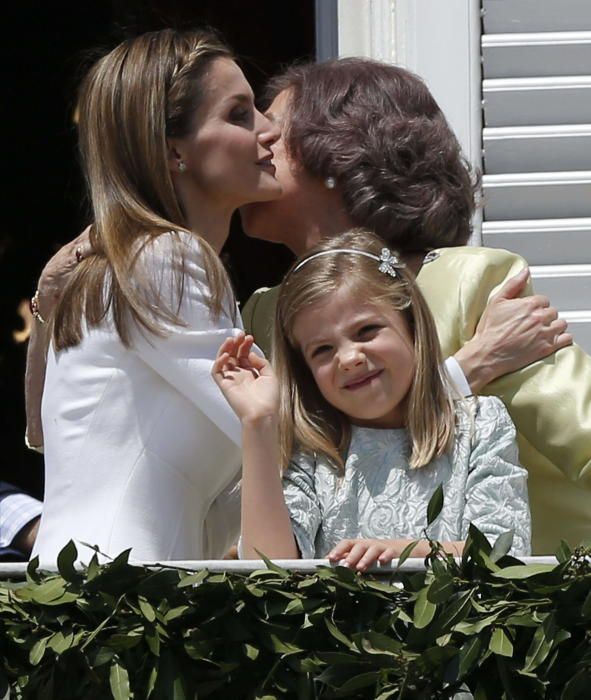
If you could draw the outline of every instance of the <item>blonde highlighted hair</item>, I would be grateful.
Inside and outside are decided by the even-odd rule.
[[[182,238],[177,232],[186,232],[198,237],[210,291],[209,304],[213,315],[220,314],[228,297],[228,278],[217,254],[198,233],[189,231],[183,210],[174,189],[168,163],[167,137],[185,137],[195,128],[195,114],[203,100],[205,72],[215,58],[232,58],[232,54],[216,36],[206,31],[181,32],[168,29],[145,34],[123,42],[95,64],[84,79],[78,97],[79,146],[92,207],[93,223],[90,236],[94,254],[81,262],[74,271],[55,310],[53,336],[57,351],[81,342],[83,317],[90,327],[100,324],[110,310],[118,335],[125,346],[130,344],[130,319],[152,334],[164,335],[162,323],[183,324],[178,315],[183,291],[184,259]],[[171,234],[173,255],[174,285],[178,292],[179,308],[167,308],[138,262],[138,257],[146,245],[165,233]]]
[[[273,344],[273,362],[277,373],[280,390],[280,431],[282,468],[286,469],[295,449],[323,455],[341,471],[344,467],[344,458],[350,442],[351,426],[349,418],[326,401],[320,392],[293,334],[294,323],[298,314],[319,304],[344,285],[359,295],[360,303],[371,300],[377,304],[386,304],[402,313],[409,325],[413,339],[416,365],[415,375],[408,397],[407,426],[412,446],[409,467],[418,469],[449,450],[454,436],[455,416],[453,402],[442,369],[442,356],[432,315],[411,274],[403,268],[396,268],[396,278],[378,270],[380,262],[361,254],[338,251],[344,248],[362,251],[379,257],[384,244],[378,237],[364,230],[357,229],[322,242],[305,256],[305,264],[294,265],[280,287],[275,320]]]

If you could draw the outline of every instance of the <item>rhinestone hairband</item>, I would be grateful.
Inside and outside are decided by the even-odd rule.
[[[335,253],[348,253],[360,255],[367,257],[379,262],[378,270],[395,278],[398,276],[395,268],[402,268],[406,265],[401,262],[397,255],[393,254],[388,248],[382,248],[380,256],[368,252],[357,249],[345,248],[336,249],[321,251],[306,258],[296,265],[292,272],[296,272],[311,260],[318,257]]]

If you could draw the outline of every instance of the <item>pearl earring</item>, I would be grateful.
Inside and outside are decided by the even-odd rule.
[[[330,190],[335,189],[336,185],[336,180],[334,177],[330,176],[325,179],[324,183],[326,187],[326,188]]]
[[[182,173],[186,171],[187,167],[184,161],[183,160],[179,160],[178,163],[178,171]]]

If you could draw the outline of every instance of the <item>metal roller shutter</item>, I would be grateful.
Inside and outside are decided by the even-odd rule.
[[[591,0],[483,0],[482,60],[483,64],[483,180],[485,204],[482,232],[484,245],[511,249],[523,255],[531,265],[536,289],[549,296],[568,322],[577,341],[591,353]]]

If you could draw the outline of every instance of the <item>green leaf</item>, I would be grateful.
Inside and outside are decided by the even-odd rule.
[[[31,649],[29,655],[29,663],[34,666],[38,665],[42,659],[44,655],[46,647],[50,637],[43,637],[36,642]]]
[[[99,563],[97,554],[95,553],[92,557],[87,567],[86,572],[86,577],[87,581],[91,581],[99,574],[101,570],[101,566]]]
[[[478,559],[478,555],[490,555],[492,548],[486,537],[477,527],[470,523],[468,531],[468,535],[464,549],[462,558],[465,560],[470,553],[477,561]]]
[[[61,599],[65,592],[65,581],[60,577],[54,577],[45,581],[33,589],[30,594],[30,599],[35,602],[41,604],[46,604],[57,599]]]
[[[247,643],[246,642],[243,646],[244,651],[247,657],[253,661],[257,659],[260,653],[260,650],[252,645]]]
[[[413,617],[414,626],[419,629],[425,628],[433,619],[437,607],[431,602],[428,597],[430,586],[429,587],[421,589],[415,602],[414,609],[414,619]]]
[[[336,697],[351,697],[351,693],[358,690],[372,686],[375,686],[380,676],[380,671],[372,671],[364,673],[352,677],[339,687],[337,691]]]
[[[86,657],[91,668],[98,668],[110,662],[116,654],[113,650],[106,647],[95,647],[87,652]]]
[[[153,655],[158,657],[160,654],[160,637],[157,631],[153,630],[145,633],[144,637],[147,645]]]
[[[493,630],[489,644],[490,651],[500,656],[511,657],[513,656],[513,645],[503,628],[498,627]]]
[[[39,579],[38,566],[39,568],[39,558],[40,557],[36,556],[30,560],[27,566],[26,572],[26,576],[27,582],[37,582]]]
[[[107,644],[117,651],[121,651],[135,647],[142,641],[142,633],[138,631],[130,631],[126,632],[112,634]]]
[[[304,612],[304,601],[300,597],[289,602],[289,604],[285,607],[284,614],[300,614]]]
[[[177,607],[171,608],[164,616],[165,622],[170,622],[184,615],[186,612],[191,610],[191,607],[187,605],[182,605]]]
[[[379,653],[382,654],[391,654],[397,656],[401,653],[402,643],[387,635],[370,630],[361,642],[361,646],[365,652],[373,654]]]
[[[398,559],[397,566],[401,567],[404,562],[409,558],[412,552],[415,548],[419,542],[419,540],[414,540],[409,543],[402,551]]]
[[[54,650],[57,655],[61,654],[71,648],[73,642],[74,636],[71,632],[65,635],[62,631],[57,631],[52,637],[48,639],[47,644],[48,647]]]
[[[130,689],[128,672],[116,659],[110,667],[109,678],[109,683],[114,700],[127,700],[132,697]]]
[[[548,573],[556,569],[556,565],[552,564],[529,564],[525,565],[520,565],[510,566],[493,573],[496,578],[520,580],[529,578],[536,575]]]
[[[450,642],[452,637],[452,633],[448,633],[437,637],[435,641],[438,646],[443,647],[447,646]]]
[[[482,645],[482,641],[478,636],[474,636],[466,641],[460,650],[459,655],[458,678],[461,679],[465,677],[474,667],[479,658]]]
[[[288,642],[281,640],[275,635],[271,633],[270,639],[273,650],[277,653],[284,655],[289,655],[297,653],[304,651],[302,648]]]
[[[263,554],[257,550],[255,550],[264,562],[267,568],[272,571],[278,574],[283,578],[289,577],[289,572],[286,570],[280,567],[273,562],[267,557]]]
[[[338,641],[345,645],[347,648],[352,649],[353,645],[352,641],[346,636],[327,618],[325,618],[324,621],[327,628],[331,635]]]
[[[427,525],[432,524],[441,512],[444,502],[443,484],[439,484],[439,485],[431,497],[427,507]]]
[[[514,530],[509,531],[501,534],[497,539],[490,554],[490,560],[495,563],[509,552],[513,543],[514,537]]]
[[[442,603],[448,600],[454,592],[455,588],[453,577],[450,574],[446,574],[439,577],[435,578],[429,587],[428,598],[431,603]]]
[[[158,676],[158,670],[157,666],[153,666],[151,670],[148,679],[146,690],[146,698],[150,698],[151,695],[154,690]]]
[[[469,636],[479,634],[484,629],[494,624],[502,612],[498,610],[498,612],[480,619],[473,622],[459,622],[453,626],[453,630],[462,634]]]
[[[177,584],[178,588],[182,588],[190,586],[197,586],[204,582],[208,575],[208,570],[202,570],[194,574],[189,575],[181,579],[181,581]]]
[[[57,568],[62,577],[67,581],[73,581],[78,579],[79,577],[74,567],[74,563],[78,555],[77,549],[72,539],[60,551],[57,557]]]
[[[469,612],[471,608],[472,596],[472,591],[467,591],[459,595],[453,602],[451,602],[448,606],[444,607],[437,619],[436,624],[438,635],[448,631],[463,620]]]
[[[552,648],[552,637],[555,630],[555,625],[551,619],[549,625],[547,619],[543,625],[539,626],[534,634],[527,652],[523,672],[528,673],[532,671],[540,665],[546,659]]]
[[[156,618],[156,613],[152,605],[148,602],[146,598],[142,596],[138,596],[138,602],[141,612],[145,619],[149,622],[154,622]]]
[[[556,551],[556,557],[559,563],[563,563],[569,560],[572,554],[572,550],[568,544],[565,540],[561,540],[559,546]]]

